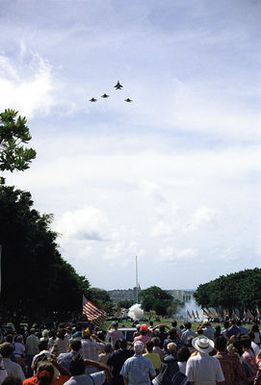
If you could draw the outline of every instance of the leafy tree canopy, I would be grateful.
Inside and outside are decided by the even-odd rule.
[[[166,315],[167,313],[167,309],[172,306],[173,302],[173,297],[168,293],[160,288],[156,286],[153,286],[143,290],[139,293],[139,297],[141,301],[142,306],[145,311],[149,311],[154,310],[157,314],[162,315]]]
[[[56,242],[56,233],[50,230],[50,224],[53,216],[46,214],[42,215],[34,209],[31,194],[14,188],[1,185],[0,190],[0,245],[2,245],[2,286],[0,302],[1,315],[11,316],[15,313],[17,317],[24,316],[35,320],[41,317],[46,317],[52,313],[81,312],[83,292],[87,292],[89,285],[87,278],[78,275],[70,264],[63,260],[58,250]]]
[[[12,172],[15,170],[23,171],[29,168],[29,164],[36,156],[36,151],[31,148],[28,148],[23,145],[27,144],[31,139],[29,129],[26,125],[27,121],[25,117],[17,116],[18,112],[14,110],[10,109],[6,109],[4,112],[0,113],[0,170],[3,171],[7,170]]]
[[[87,297],[96,305],[100,308],[106,311],[108,314],[111,313],[113,307],[113,303],[108,292],[105,290],[98,288],[89,288],[86,294]]]
[[[256,268],[254,269],[249,269],[224,276],[219,277],[219,278],[204,284],[199,285],[194,295],[198,303],[203,307],[220,307],[232,310],[237,308],[242,311],[245,309],[251,309],[255,310],[256,306],[261,306],[261,268]]]

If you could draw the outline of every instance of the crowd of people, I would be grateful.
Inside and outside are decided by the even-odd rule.
[[[101,385],[105,384],[120,385],[261,385],[261,367],[260,334],[258,322],[248,328],[244,327],[239,320],[227,320],[222,327],[217,324],[214,328],[208,320],[204,320],[196,329],[192,331],[192,325],[188,322],[183,325],[173,321],[171,326],[147,324],[137,324],[132,342],[126,340],[117,322],[113,322],[105,334],[97,327],[78,328],[74,331],[70,325],[53,330],[44,329],[39,331],[32,329],[26,334],[7,334],[0,346],[0,385]]]

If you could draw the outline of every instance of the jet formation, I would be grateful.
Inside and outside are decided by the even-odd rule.
[[[123,85],[119,82],[121,81],[117,81],[116,85],[113,87],[117,90],[121,90],[123,87]],[[105,92],[102,96],[101,94],[101,98],[106,99],[110,97],[110,95],[106,93]],[[98,99],[95,97],[91,97],[93,98],[89,99],[90,102],[97,102]],[[129,98],[124,99],[125,102],[130,103],[134,101],[128,97]]]

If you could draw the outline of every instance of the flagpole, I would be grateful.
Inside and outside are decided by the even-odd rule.
[[[139,300],[139,295],[138,291],[139,291],[138,274],[138,258],[136,255],[135,259],[136,263],[136,303],[140,303],[138,302]]]

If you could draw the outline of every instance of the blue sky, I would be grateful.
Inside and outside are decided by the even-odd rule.
[[[33,138],[32,143],[38,154],[30,169],[24,173],[6,174],[7,183],[31,191],[37,210],[54,214],[53,229],[59,233],[58,243],[63,257],[73,265],[79,273],[87,276],[93,286],[109,289],[134,287],[135,281],[135,256],[138,255],[140,282],[143,288],[154,285],[164,288],[195,288],[199,284],[224,274],[260,265],[260,132],[261,128],[260,35],[261,4],[257,1],[234,0],[211,2],[206,0],[132,1],[128,3],[120,1],[5,1],[1,0],[0,17],[1,26],[0,75],[0,108],[14,107],[27,117]],[[125,86],[120,92],[112,88],[118,79]],[[105,101],[99,97],[105,92],[111,95]],[[97,104],[87,101],[93,96],[98,98]],[[134,99],[133,103],[124,103],[126,96]]]

